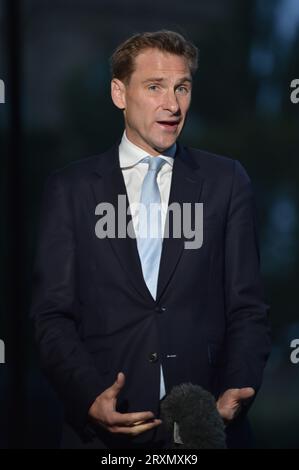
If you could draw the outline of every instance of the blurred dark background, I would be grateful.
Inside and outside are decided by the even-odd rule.
[[[177,30],[190,39],[200,48],[200,64],[194,87],[192,108],[181,141],[189,145],[238,159],[246,168],[254,185],[260,228],[261,256],[267,299],[271,306],[271,322],[273,334],[273,350],[265,373],[264,384],[250,413],[258,448],[299,448],[299,366],[290,363],[290,341],[299,337],[299,305],[298,296],[299,258],[298,236],[299,148],[299,106],[290,102],[290,82],[299,76],[299,0],[189,0],[185,2],[166,0],[160,2],[129,0],[0,0],[0,79],[5,81],[6,103],[0,105],[0,207],[1,213],[0,248],[0,339],[5,340],[6,364],[0,364],[0,448],[52,448],[58,445],[61,410],[54,394],[40,372],[28,314],[30,305],[32,268],[36,241],[40,197],[46,177],[54,170],[74,160],[99,153],[110,147],[123,131],[122,114],[114,107],[110,98],[110,76],[108,60],[117,45],[133,33],[164,28]]]

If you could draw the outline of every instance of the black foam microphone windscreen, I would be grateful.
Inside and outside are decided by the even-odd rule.
[[[173,448],[190,449],[226,449],[225,425],[217,409],[215,399],[212,394],[201,387],[190,383],[184,383],[173,388],[169,395],[161,402],[161,418],[168,432],[173,435]]]

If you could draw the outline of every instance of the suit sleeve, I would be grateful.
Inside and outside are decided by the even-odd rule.
[[[88,428],[88,411],[95,398],[103,391],[97,371],[79,336],[80,319],[76,310],[75,294],[76,290],[76,275],[75,271],[76,259],[76,242],[72,218],[72,209],[66,183],[58,172],[49,178],[47,182],[41,207],[40,225],[33,279],[33,295],[31,311],[31,315],[34,321],[35,335],[39,350],[42,367],[63,403],[68,422],[81,434]]]
[[[227,364],[221,387],[221,392],[231,388],[253,387],[257,391],[261,384],[263,372],[270,350],[270,339],[268,321],[268,306],[264,301],[264,297],[260,269],[260,260],[258,242],[255,207],[250,180],[239,162],[234,162],[234,174],[227,219],[225,239],[225,293],[227,329],[226,345],[227,351]]]

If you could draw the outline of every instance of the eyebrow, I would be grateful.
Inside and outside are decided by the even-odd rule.
[[[142,82],[142,83],[155,82],[161,82],[165,81],[165,78],[161,77],[150,77]],[[185,76],[179,80],[177,84],[182,84],[180,83],[188,82],[192,83],[192,78],[188,77],[190,76]]]

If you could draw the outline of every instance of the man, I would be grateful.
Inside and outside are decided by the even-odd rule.
[[[35,272],[35,289],[32,310],[43,367],[64,404],[67,423],[64,427],[63,447],[96,448],[133,447],[166,448],[170,441],[159,416],[160,402],[175,385],[186,382],[201,385],[215,395],[219,412],[227,424],[228,446],[243,447],[249,445],[246,412],[261,383],[263,371],[269,350],[267,307],[262,296],[256,226],[250,181],[239,162],[181,146],[177,140],[183,128],[191,100],[192,79],[197,67],[197,48],[179,34],[165,30],[135,35],[119,46],[112,56],[111,100],[124,114],[125,131],[121,141],[102,155],[75,163],[49,177],[45,192]],[[173,203],[180,209],[189,204],[192,208],[203,203],[203,241],[196,247],[187,246],[185,233],[175,234],[181,222],[170,223],[170,207]],[[105,223],[111,223],[102,207],[115,207],[116,225],[120,226],[123,218],[130,229],[120,236],[118,230],[109,230],[109,236],[103,236]],[[191,210],[191,226],[197,223],[196,210]],[[154,216],[146,212],[153,204],[159,209]],[[148,222],[155,234],[143,231]],[[122,207],[119,195],[126,199]]]

